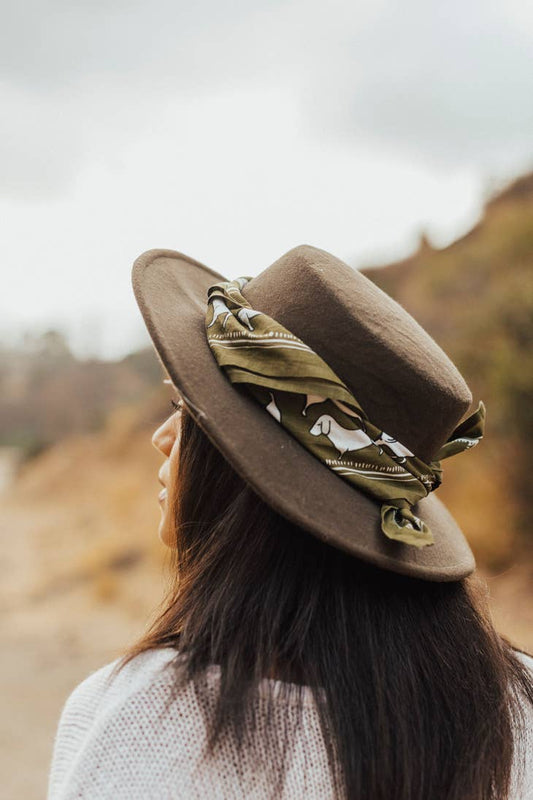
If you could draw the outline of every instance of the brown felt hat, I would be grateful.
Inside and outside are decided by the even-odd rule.
[[[187,256],[171,250],[149,250],[135,261],[132,273],[133,291],[157,352],[194,419],[237,472],[251,485],[258,495],[274,509],[324,541],[381,568],[431,581],[450,581],[464,578],[476,568],[472,551],[453,517],[433,491],[413,507],[413,512],[431,527],[436,544],[422,549],[386,538],[380,527],[380,503],[334,473],[285,430],[255,399],[237,391],[218,365],[208,343],[205,325],[208,287],[227,278]],[[315,350],[346,384],[373,423],[404,444],[423,461],[430,462],[458,424],[473,401],[470,390],[452,362],[420,325],[396,302],[363,275],[322,249],[304,245],[295,247],[247,283],[242,292],[252,307],[273,318]]]

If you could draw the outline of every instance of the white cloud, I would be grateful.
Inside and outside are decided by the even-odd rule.
[[[408,156],[418,156],[434,164],[469,164],[484,168],[514,169],[533,155],[533,105],[529,100],[533,94],[533,71],[530,66],[533,41],[533,8],[516,10],[504,3],[456,0],[441,4],[412,0],[406,3],[388,2],[363,28],[353,29],[319,78],[319,85],[308,88],[307,105],[326,134],[353,141],[369,139],[377,143],[382,142]]]
[[[257,273],[291,247],[305,242],[328,249],[351,262],[378,253],[385,258],[414,245],[418,226],[442,219],[455,231],[475,219],[478,209],[475,177],[468,170],[433,172],[371,146],[357,150],[344,145],[328,148],[305,135],[291,92],[235,92],[160,109],[160,113],[136,140],[81,173],[69,197],[45,204],[4,203],[0,211],[10,233],[5,246],[4,258],[9,267],[10,299],[21,323],[45,324],[61,321],[87,344],[80,322],[97,311],[103,319],[106,353],[127,351],[132,322],[138,315],[130,284],[130,267],[135,257],[151,247],[168,247],[186,252],[228,276]]]
[[[533,9],[525,3],[452,0],[444,5],[417,0],[333,1],[328,4],[304,1],[257,3],[239,0],[230,4],[204,0],[193,4],[163,0],[150,4],[138,2],[34,2],[7,12],[0,29],[4,69],[0,97],[4,120],[0,159],[0,192],[24,196],[31,180],[36,192],[63,191],[69,175],[73,181],[81,164],[89,160],[98,142],[118,132],[122,140],[135,140],[137,126],[156,113],[158,105],[234,90],[295,88],[295,102],[302,104],[309,135],[347,141],[355,147],[361,142],[381,142],[412,158],[413,154],[436,164],[465,162],[510,170],[530,155],[533,124],[531,49],[533,42]]]
[[[129,282],[130,263],[142,250],[159,246],[181,249],[228,275],[254,274],[295,244],[308,241],[353,262],[392,258],[408,251],[422,226],[442,245],[476,221],[485,179],[526,167],[531,153],[533,72],[528,66],[532,35],[532,9],[520,0],[437,4],[413,0],[333,0],[326,6],[316,0],[260,3],[241,0],[229,4],[206,0],[193,4],[178,2],[34,2],[12,9],[0,26],[4,68],[0,84],[0,210],[4,228],[3,259],[9,274],[9,291],[0,302],[0,315],[14,325],[65,323],[86,350],[103,317],[103,347],[108,354],[126,351],[133,331],[142,329]]]

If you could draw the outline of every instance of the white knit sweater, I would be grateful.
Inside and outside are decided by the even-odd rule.
[[[272,787],[253,758],[243,762],[230,744],[207,766],[197,766],[205,739],[203,716],[191,686],[183,687],[167,712],[164,707],[172,682],[172,673],[161,669],[177,652],[169,649],[148,651],[137,656],[120,673],[107,682],[116,660],[92,673],[73,690],[63,707],[56,734],[49,778],[48,800],[245,800],[265,800],[272,797]],[[304,715],[300,727],[295,726],[283,800],[328,800],[334,798],[317,712],[310,689],[304,689]],[[529,740],[527,762],[523,782],[516,777],[512,800],[530,800],[533,796],[533,714],[528,725]],[[273,690],[280,703],[289,703],[289,720],[291,702],[282,698],[283,683],[264,680],[260,691]],[[208,674],[210,691],[216,691],[219,670],[213,666]],[[533,658],[521,656],[533,671]]]

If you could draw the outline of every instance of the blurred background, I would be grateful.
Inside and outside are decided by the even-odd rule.
[[[256,274],[296,244],[308,243],[330,251],[365,273],[409,310],[454,360],[487,410],[486,439],[466,457],[449,460],[439,495],[449,505],[470,540],[489,587],[493,616],[500,631],[519,647],[533,649],[533,568],[530,477],[533,463],[533,12],[526,0],[452,0],[445,4],[408,0],[224,2],[93,2],[54,0],[16,4],[1,2],[0,144],[0,207],[3,280],[0,296],[0,489],[2,549],[0,757],[6,798],[34,800],[44,797],[55,729],[65,697],[88,673],[115,658],[144,631],[164,593],[168,553],[157,537],[160,456],[149,442],[153,431],[170,412],[169,390],[133,297],[130,278],[132,260],[147,248],[166,247],[183,251],[229,277]]]

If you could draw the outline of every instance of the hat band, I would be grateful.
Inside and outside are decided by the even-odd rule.
[[[239,385],[312,454],[343,479],[381,503],[381,529],[387,537],[417,547],[434,544],[433,534],[427,524],[412,512],[411,507],[441,484],[442,476],[440,460],[473,447],[484,435],[485,406],[481,401],[477,410],[457,427],[429,465],[418,458],[404,445],[371,422],[354,395],[319,355],[300,339],[268,315],[252,308],[241,291],[251,277],[240,277],[231,281],[221,281],[207,289],[208,304],[205,323],[208,343],[219,366],[233,384]]]

